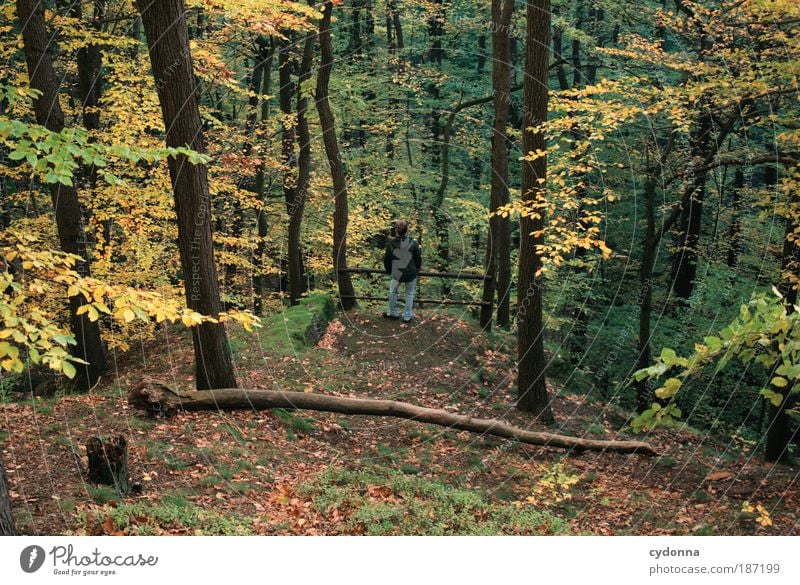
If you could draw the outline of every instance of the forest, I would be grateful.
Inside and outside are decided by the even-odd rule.
[[[0,0],[0,535],[800,535],[800,304],[800,2],[786,0]]]

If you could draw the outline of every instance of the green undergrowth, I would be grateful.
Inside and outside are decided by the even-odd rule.
[[[398,471],[379,468],[369,468],[360,470],[330,469],[301,485],[298,491],[305,496],[312,498],[314,507],[323,514],[334,509],[348,513],[342,525],[344,532],[372,535],[478,535],[523,534],[529,535],[562,534],[570,532],[570,526],[563,520],[545,510],[505,503],[495,503],[482,493],[455,488],[446,484],[417,475],[408,475]]]
[[[263,330],[261,334],[262,347],[268,348],[270,352],[280,355],[293,355],[314,346],[322,336],[328,324],[334,317],[334,304],[330,296],[324,294],[316,293],[300,300],[298,305],[289,308],[282,312],[273,315],[265,319]]]
[[[118,503],[115,507],[107,506],[93,514],[112,519],[116,530],[132,535],[152,535],[168,533],[198,535],[253,535],[252,520],[229,512],[221,513],[206,509],[199,508],[184,498],[177,496],[166,496],[161,502],[156,504],[139,502],[135,503]],[[79,523],[86,528],[90,523],[87,512],[80,512]]]

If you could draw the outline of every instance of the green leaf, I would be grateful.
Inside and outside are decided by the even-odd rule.
[[[664,384],[661,388],[657,389],[655,393],[657,397],[664,399],[672,398],[678,391],[681,388],[682,384],[681,380],[674,378],[669,378]]]
[[[777,376],[772,378],[771,383],[773,386],[781,388],[788,386],[788,381],[784,378],[780,376]]]
[[[660,357],[661,361],[667,365],[673,364],[677,356],[676,352],[670,348],[664,347],[661,352]]]
[[[65,375],[70,379],[74,378],[77,372],[74,365],[68,361],[64,361],[62,364],[62,370]]]

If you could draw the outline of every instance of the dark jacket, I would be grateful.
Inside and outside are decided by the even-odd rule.
[[[390,239],[387,245],[384,257],[384,266],[386,273],[391,275],[395,279],[401,282],[410,282],[417,278],[421,265],[421,252],[418,243],[407,235],[402,238],[394,238]]]

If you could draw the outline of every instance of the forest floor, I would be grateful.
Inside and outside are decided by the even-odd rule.
[[[170,419],[143,418],[129,409],[124,396],[132,383],[149,374],[188,391],[194,384],[191,343],[185,330],[162,330],[158,339],[115,357],[116,371],[89,394],[0,402],[0,440],[10,480],[14,513],[19,529],[26,534],[564,534],[635,535],[674,534],[800,534],[798,468],[765,464],[747,446],[687,427],[663,429],[642,437],[658,448],[659,457],[545,449],[399,419],[285,411],[181,413]],[[513,338],[501,333],[489,338],[464,319],[423,310],[410,326],[380,318],[377,310],[363,310],[336,317],[318,346],[301,353],[279,349],[256,334],[235,331],[231,338],[241,388],[281,389],[400,400],[530,427],[530,417],[514,409]],[[562,390],[553,403],[559,433],[607,439],[633,437],[623,430],[628,415],[615,406]],[[90,436],[126,435],[135,493],[119,499],[113,490],[86,482],[85,442]]]

